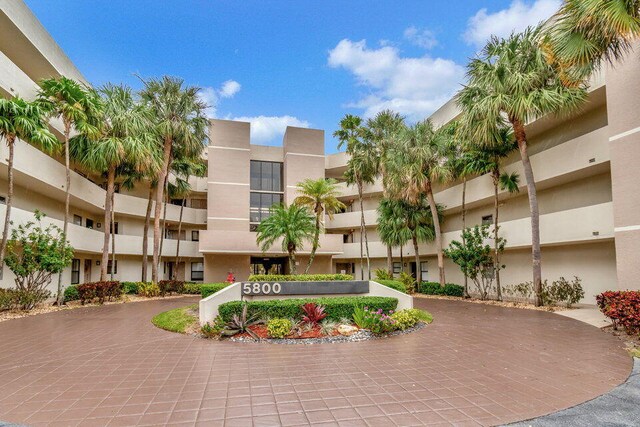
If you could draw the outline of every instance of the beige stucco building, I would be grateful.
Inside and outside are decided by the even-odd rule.
[[[571,117],[544,117],[527,125],[531,158],[539,193],[543,270],[543,277],[550,280],[577,275],[582,278],[586,293],[585,302],[593,302],[593,296],[607,289],[638,288],[640,241],[640,192],[636,189],[640,174],[640,119],[636,113],[639,108],[640,56],[633,55],[614,69],[608,68],[593,78],[587,105]],[[179,207],[169,203],[161,271],[166,279],[176,267],[180,279],[211,282],[223,281],[230,271],[239,279],[246,279],[251,272],[286,272],[285,255],[277,245],[263,254],[257,247],[255,228],[273,203],[291,203],[296,195],[296,184],[306,178],[332,177],[342,181],[347,159],[344,153],[325,155],[323,130],[288,127],[280,147],[251,145],[249,123],[211,119],[210,144],[204,151],[209,163],[209,177],[192,180],[193,191],[184,208],[180,266],[174,265]],[[85,82],[84,78],[22,2],[0,0],[0,96],[35,97],[39,79],[63,75]],[[104,179],[75,166],[72,175],[69,238],[76,251],[74,265],[65,272],[65,283],[87,282],[98,278],[103,233]],[[49,221],[62,225],[64,203],[64,167],[59,158],[50,156],[21,141],[16,148],[16,183],[13,219],[17,224],[30,218],[35,208],[45,212]],[[359,215],[356,189],[341,182],[342,199],[348,206],[347,211],[325,219],[326,229],[312,272],[351,272],[359,276]],[[143,225],[147,202],[147,186],[143,183],[130,191],[122,190],[115,196],[117,280],[140,280]],[[502,281],[506,285],[531,280],[529,207],[523,181],[519,195],[500,194],[501,233],[507,240]],[[493,188],[488,175],[470,178],[467,185],[467,225],[493,221]],[[444,245],[460,236],[461,224],[461,182],[455,182],[436,188],[435,201],[445,206]],[[376,233],[376,208],[382,192],[380,181],[366,187],[365,211],[373,269],[386,266],[386,249]],[[420,246],[421,264],[414,265],[411,245],[402,248],[402,266],[399,247],[393,249],[395,270],[421,271],[428,280],[438,279],[434,244]],[[459,114],[452,100],[430,116],[436,125],[446,124]],[[6,145],[0,146],[0,197],[6,193]],[[504,171],[523,173],[517,152],[504,162]],[[446,261],[447,281],[461,283],[463,277],[456,266]],[[298,260],[301,271],[306,263],[310,244],[301,251]],[[6,269],[1,285],[12,286],[11,273]],[[51,122],[52,130],[61,138],[61,123]],[[0,204],[0,216],[4,216],[4,205]]]

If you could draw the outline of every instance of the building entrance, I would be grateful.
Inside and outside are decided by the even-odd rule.
[[[252,274],[285,274],[285,267],[287,258],[281,257],[251,257],[251,270]]]

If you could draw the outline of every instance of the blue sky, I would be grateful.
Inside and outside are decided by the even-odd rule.
[[[342,116],[347,113],[369,116],[384,108],[396,109],[412,121],[426,117],[446,101],[464,80],[464,64],[491,34],[504,35],[550,16],[561,0],[417,1],[340,0],[310,1],[227,0],[223,1],[115,0],[105,1],[65,0],[26,0],[27,4],[61,47],[92,84],[125,83],[137,88],[141,85],[134,72],[146,77],[168,74],[183,77],[186,82],[203,88],[202,96],[213,106],[209,112],[214,117],[252,121],[252,143],[279,145],[286,124],[324,129],[326,150],[330,153],[338,150],[332,134]]]

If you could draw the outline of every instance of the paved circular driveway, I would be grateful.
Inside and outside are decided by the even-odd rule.
[[[603,394],[626,379],[633,364],[617,339],[590,326],[551,313],[481,305],[457,301],[416,299],[416,305],[434,313],[435,323],[415,333],[377,341],[306,346],[232,343],[210,341],[158,330],[149,321],[156,313],[197,301],[193,297],[72,310],[0,322],[0,420],[31,425],[200,425],[213,426],[306,425],[311,424],[356,426],[431,425],[495,425],[534,417],[565,408]]]

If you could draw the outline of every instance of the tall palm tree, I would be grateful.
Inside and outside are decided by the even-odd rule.
[[[107,85],[101,88],[104,121],[99,136],[81,134],[70,139],[70,153],[72,158],[91,171],[106,175],[106,187],[104,217],[104,234],[100,276],[101,282],[106,280],[109,255],[109,243],[112,231],[108,225],[113,222],[114,213],[113,204],[116,180],[124,171],[131,170],[138,173],[158,167],[153,163],[155,144],[152,123],[147,111],[136,100],[130,88],[125,86]]]
[[[640,36],[640,3],[636,0],[565,0],[558,12],[549,20],[546,26],[542,43],[543,49],[550,63],[559,67],[563,81],[572,84],[579,83],[601,65],[602,59],[612,62],[620,59],[631,48],[632,42]]]
[[[65,169],[66,173],[65,196],[65,210],[63,226],[63,233],[67,236],[69,212],[70,188],[71,181],[70,173],[69,140],[73,129],[85,135],[97,136],[100,131],[102,107],[99,96],[95,90],[69,78],[61,77],[41,80],[37,101],[50,116],[61,118],[63,124]],[[64,298],[62,290],[62,272],[58,275],[57,300],[58,305],[63,304]]]
[[[292,204],[289,207],[279,204],[271,208],[270,216],[262,220],[257,229],[257,243],[264,253],[274,244],[281,239],[282,250],[288,254],[290,272],[295,275],[297,273],[296,260],[296,252],[303,247],[304,241],[312,240],[315,232],[314,217],[310,214],[306,208]]]
[[[417,204],[425,194],[432,213],[438,211],[433,191],[434,183],[449,181],[453,175],[452,171],[443,154],[448,136],[448,130],[441,130],[435,131],[430,121],[426,120],[400,130],[397,144],[393,148],[394,153],[389,158],[387,165],[389,172],[389,188],[390,192],[402,198],[411,204]],[[439,275],[439,281],[442,287],[446,283],[442,242],[441,221],[437,214],[433,216]]]
[[[502,300],[502,293],[500,277],[501,263],[500,265],[501,242],[498,237],[499,223],[499,187],[511,193],[519,192],[519,175],[515,172],[511,174],[501,173],[501,165],[502,161],[518,148],[510,128],[506,127],[502,127],[498,129],[498,138],[493,144],[481,146],[474,146],[472,143],[470,149],[467,153],[466,172],[469,174],[476,174],[480,175],[489,174],[491,177],[494,190],[493,236],[494,244],[494,268],[496,283],[496,295],[498,300]]]
[[[392,248],[397,246],[401,248],[405,244],[412,238],[412,234],[408,227],[403,215],[401,207],[402,201],[387,197],[383,197],[380,201],[377,210],[378,217],[377,226],[378,232],[380,239],[387,247],[387,268],[389,273],[393,274],[393,252]]]
[[[360,262],[361,278],[364,278],[363,252],[366,250],[367,273],[370,280],[371,273],[368,240],[365,220],[363,202],[364,184],[374,184],[377,173],[378,161],[371,139],[364,138],[365,134],[365,130],[362,125],[362,118],[348,114],[340,121],[340,129],[334,132],[334,136],[339,139],[338,149],[346,145],[346,151],[349,156],[347,164],[347,169],[344,175],[349,185],[355,185],[357,189],[361,215],[360,232]],[[363,237],[365,249],[363,251]]]
[[[499,129],[508,122],[513,130],[521,156],[528,193],[531,216],[533,281],[536,294],[536,304],[541,306],[541,265],[539,215],[536,186],[528,152],[528,144],[525,126],[530,120],[547,115],[573,111],[586,100],[586,92],[583,85],[567,87],[562,82],[555,68],[548,64],[539,46],[540,27],[526,29],[523,33],[515,33],[505,39],[493,37],[474,60],[469,63],[467,72],[469,83],[457,94],[457,101],[464,113],[463,117],[467,122],[465,127],[470,133],[470,139],[489,145],[499,139]]]
[[[334,214],[346,208],[345,204],[338,199],[340,192],[337,187],[337,181],[331,178],[328,179],[320,178],[316,180],[312,179],[307,179],[297,184],[297,190],[300,195],[295,198],[294,204],[305,207],[315,214],[315,231],[310,256],[304,274],[308,274],[310,268],[313,262],[319,243],[320,232],[323,227],[323,217],[325,213],[332,219]]]
[[[151,111],[155,122],[158,142],[162,148],[162,164],[157,179],[155,202],[152,278],[157,283],[161,238],[160,224],[162,209],[162,203],[165,197],[165,182],[174,158],[195,158],[201,155],[206,143],[208,122],[205,112],[207,105],[198,98],[199,88],[191,86],[183,87],[183,80],[173,77],[165,76],[159,79],[151,79],[143,81],[145,86],[141,93],[143,101]]]
[[[6,141],[9,152],[7,163],[8,183],[5,216],[2,238],[0,245],[0,277],[4,266],[4,258],[6,250],[11,219],[11,212],[14,189],[14,156],[15,142],[18,138],[31,143],[48,152],[52,152],[57,147],[58,142],[54,135],[49,131],[47,123],[44,118],[45,113],[36,102],[28,102],[17,96],[10,99],[0,98],[0,138]]]

